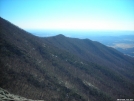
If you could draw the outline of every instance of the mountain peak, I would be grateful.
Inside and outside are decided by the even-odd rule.
[[[55,37],[63,37],[61,38],[65,37],[63,38],[67,37],[62,34],[59,34]]]

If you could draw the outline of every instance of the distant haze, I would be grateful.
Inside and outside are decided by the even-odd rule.
[[[29,32],[37,36],[43,37],[47,37],[54,36],[60,34],[62,34],[68,37],[83,38],[81,39],[86,38],[88,38],[92,36],[96,36],[94,37],[101,36],[115,36],[130,35],[134,35],[134,31],[88,31],[84,30],[86,31],[82,30],[26,30]]]
[[[75,30],[102,31],[134,31],[134,0],[0,0],[0,16],[18,26],[26,30]]]

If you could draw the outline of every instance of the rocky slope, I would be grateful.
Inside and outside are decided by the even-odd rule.
[[[20,96],[9,93],[8,91],[1,88],[0,89],[0,101],[45,101],[43,100],[37,100],[27,99],[23,97],[20,97]]]

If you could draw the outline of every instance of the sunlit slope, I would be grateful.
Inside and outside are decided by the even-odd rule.
[[[11,92],[11,93],[25,97],[29,99],[39,99],[47,101],[89,101],[87,100],[94,101],[106,101],[115,100],[118,98],[132,98],[134,89],[134,77],[132,73],[134,71],[133,66],[133,59],[126,57],[120,53],[119,53],[113,49],[108,48],[102,45],[95,42],[88,40],[71,39],[63,36],[62,35],[51,38],[51,43],[49,39],[36,37],[1,18],[0,19],[0,78],[0,87],[5,89]],[[118,58],[111,62],[108,60],[102,60],[103,58],[96,52],[102,52],[101,49],[106,50],[110,53],[115,52],[114,55],[110,55],[111,59]],[[88,53],[85,53],[87,47],[88,52],[88,48],[95,51],[90,51],[94,56],[91,55],[92,60],[88,59]],[[117,64],[113,64],[115,60],[118,64],[118,60],[123,61],[121,65]],[[59,42],[60,45],[57,44],[56,38],[61,38]],[[63,40],[65,41],[68,40],[68,42],[64,43]],[[85,54],[85,56],[81,55],[80,53]],[[85,42],[88,46],[84,46]],[[76,43],[78,48],[76,50]],[[79,53],[79,48],[81,49]],[[126,71],[126,73],[121,71]],[[114,70],[117,68],[117,71]],[[112,69],[111,64],[113,67]]]

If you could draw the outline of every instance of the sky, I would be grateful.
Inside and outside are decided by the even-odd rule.
[[[26,30],[96,30],[94,31],[100,30],[104,30],[104,31],[108,30],[117,31],[115,30],[128,31],[134,31],[134,0],[0,0],[0,16],[5,19],[22,28]]]

